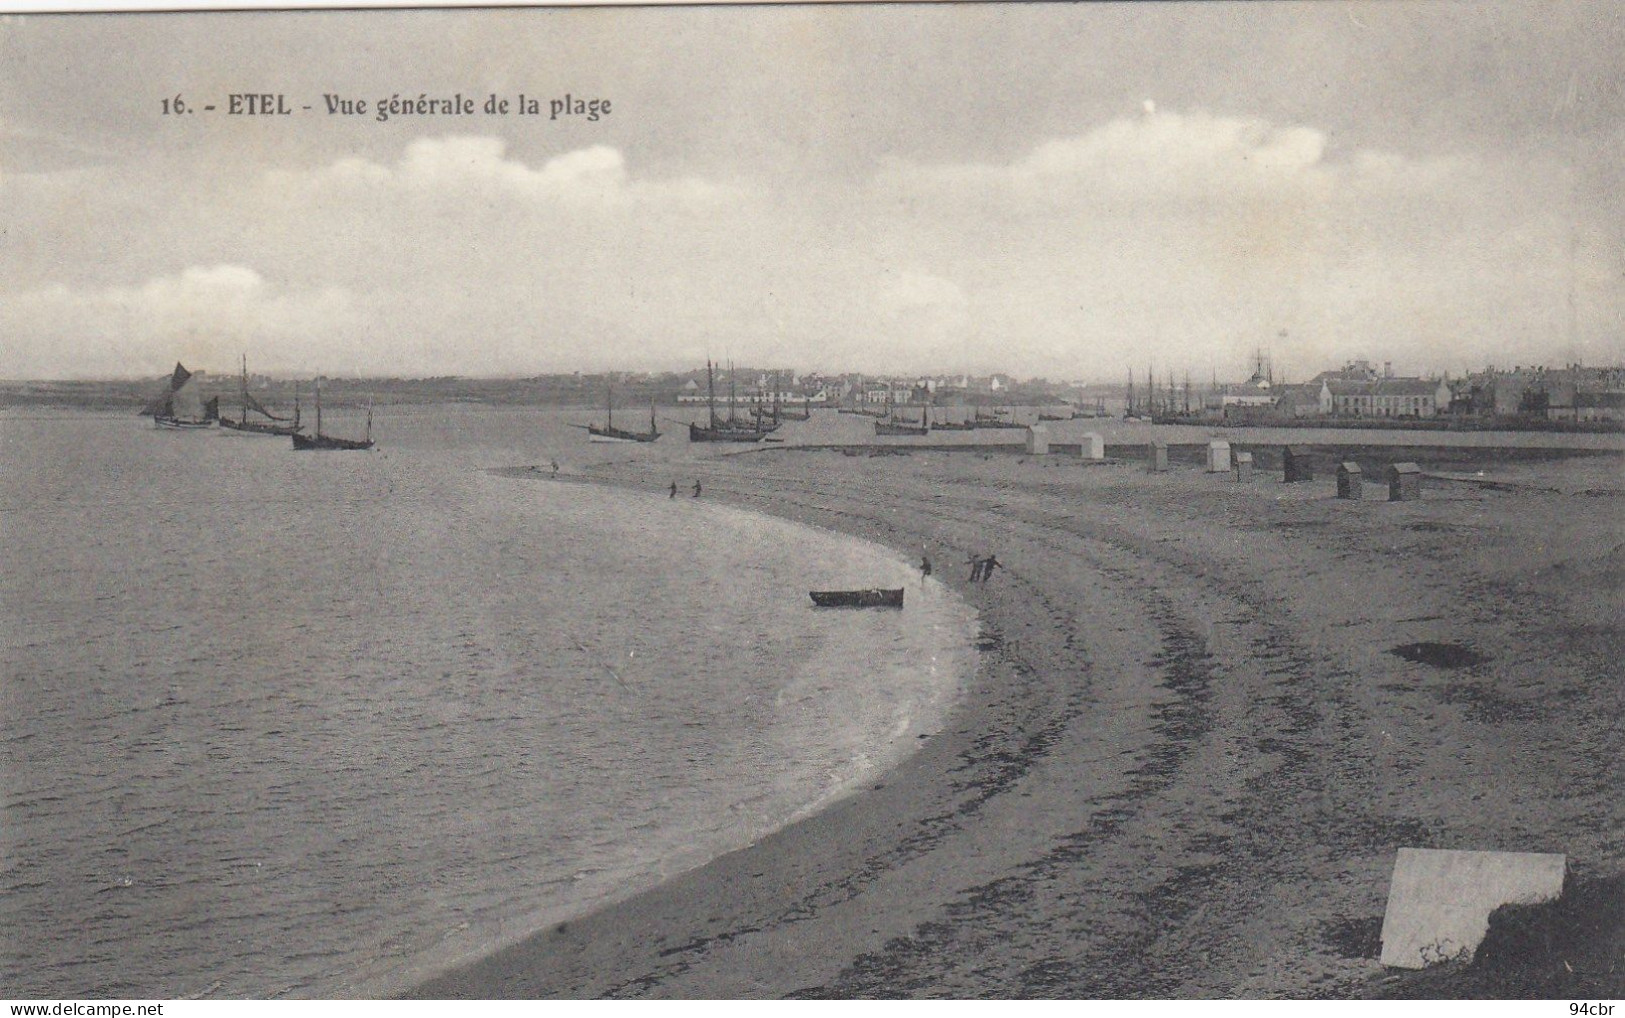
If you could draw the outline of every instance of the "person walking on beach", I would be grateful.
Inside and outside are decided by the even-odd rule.
[[[559,472],[559,465],[555,460],[550,461],[551,469],[551,476],[556,477]]]
[[[693,488],[692,497],[697,498],[701,496],[701,482],[697,479],[694,484]]]
[[[931,576],[933,569],[932,563],[928,554],[923,553],[920,568],[923,583],[925,579]]]
[[[675,499],[677,492],[677,484],[674,480],[670,486],[669,499]]]
[[[995,568],[1004,568],[1003,564],[997,561],[996,555],[989,554],[980,562],[981,574],[981,581],[984,585],[991,576]]]
[[[977,555],[973,555],[965,561],[973,566],[970,577],[970,582],[974,584],[981,579],[984,566],[984,561],[982,557]]]

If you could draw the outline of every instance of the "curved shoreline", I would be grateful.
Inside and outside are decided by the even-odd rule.
[[[949,584],[966,591],[959,551],[993,549],[1009,567],[971,595],[983,610],[982,665],[947,728],[865,792],[648,891],[413,988],[410,996],[633,997],[924,996],[1365,996],[1381,974],[1368,945],[1395,846],[1558,848],[1582,865],[1605,868],[1621,858],[1618,807],[1594,781],[1583,791],[1553,741],[1579,730],[1620,749],[1605,726],[1620,704],[1569,702],[1540,722],[1516,726],[1485,719],[1458,688],[1372,650],[1371,642],[1450,629],[1511,661],[1489,676],[1502,701],[1528,695],[1506,685],[1523,673],[1505,615],[1540,617],[1571,607],[1559,594],[1524,582],[1510,593],[1462,595],[1463,581],[1494,584],[1489,562],[1439,555],[1427,528],[1474,526],[1511,548],[1528,513],[1569,509],[1555,493],[1456,492],[1414,505],[1333,504],[1313,485],[1235,487],[1191,471],[1153,477],[1123,468],[1052,470],[1056,463],[940,454],[900,466],[828,454],[783,452],[697,462],[708,496],[883,543],[906,553],[928,543]],[[1616,648],[1564,646],[1560,639],[1521,649],[1556,665],[1544,683],[1584,682]],[[1547,815],[1484,799],[1511,788],[1561,798]],[[1581,554],[1579,534],[1554,543],[1519,579]],[[635,467],[593,468],[583,480],[643,487]],[[1408,543],[1405,572],[1358,563]],[[1615,821],[1572,832],[1576,816]],[[1496,768],[1484,773],[1486,739]]]

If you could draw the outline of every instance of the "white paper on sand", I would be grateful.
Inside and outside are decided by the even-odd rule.
[[[1487,931],[1490,912],[1504,904],[1529,904],[1553,900],[1561,895],[1567,856],[1558,854],[1441,850],[1400,848],[1396,860],[1382,930],[1382,963],[1387,966],[1417,969],[1448,960],[1470,960]]]

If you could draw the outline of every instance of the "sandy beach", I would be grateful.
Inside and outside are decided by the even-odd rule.
[[[871,788],[759,842],[582,920],[554,928],[412,990],[421,997],[1371,997],[1407,991],[1376,959],[1394,852],[1402,846],[1566,853],[1573,879],[1602,889],[1625,887],[1625,683],[1625,478],[1618,455],[1519,463],[1507,472],[1454,457],[1449,479],[1429,478],[1420,501],[1391,503],[1372,477],[1360,502],[1336,499],[1332,457],[1321,455],[1316,480],[1291,485],[1266,468],[1245,485],[1186,463],[1153,475],[1137,460],[1102,464],[997,451],[912,451],[905,455],[780,448],[700,461],[705,497],[881,542],[916,558],[923,551],[981,614],[978,674],[950,723]],[[1618,932],[1538,960],[1512,984],[1426,972],[1428,995],[1625,996]],[[623,462],[534,483],[597,483],[663,490],[672,479]],[[993,552],[1005,568],[973,588],[965,558]]]

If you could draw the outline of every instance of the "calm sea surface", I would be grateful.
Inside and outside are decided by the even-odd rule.
[[[379,412],[375,453],[293,453],[286,438],[157,431],[135,416],[0,415],[0,996],[145,997],[377,994],[748,844],[887,767],[940,724],[970,671],[974,612],[886,549],[687,497],[681,434],[650,447],[592,446],[563,422],[592,415],[463,409]],[[683,482],[681,499],[491,475],[484,467],[647,457],[653,483]],[[902,613],[814,611],[808,588],[907,584],[909,606]],[[332,415],[328,431],[359,434],[360,421]]]

